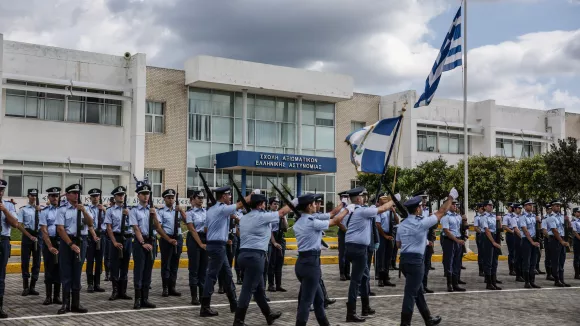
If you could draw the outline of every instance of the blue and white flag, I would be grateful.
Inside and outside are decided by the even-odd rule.
[[[397,125],[402,117],[396,117],[381,120],[369,126],[367,126],[348,135],[345,141],[351,146],[351,160],[358,172],[381,174],[384,172],[385,164],[390,154],[390,149],[394,142],[398,130]]]
[[[414,107],[427,106],[429,105],[437,89],[442,73],[453,69],[462,65],[462,46],[461,23],[461,12],[462,8],[460,7],[456,14],[451,27],[445,38],[439,54],[426,81],[424,93],[420,97]]]

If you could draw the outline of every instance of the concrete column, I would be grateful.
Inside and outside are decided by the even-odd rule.
[[[472,150],[471,155],[476,155],[481,154],[484,156],[491,157],[496,155],[496,131],[498,118],[497,115],[497,110],[494,99],[475,103],[475,108],[474,112],[478,115],[477,118],[481,119],[482,125],[484,129],[484,136],[480,143],[480,152],[475,151],[474,144],[471,144]]]
[[[4,79],[2,78],[3,72],[3,34],[0,34],[0,125],[1,125],[5,115],[4,108],[5,98],[4,94],[5,92],[3,88],[1,87],[4,82]]]
[[[302,186],[302,173],[297,173],[296,176],[296,197],[301,196]]]
[[[247,150],[248,138],[248,132],[247,111],[247,89],[243,89],[242,92],[242,148],[243,150]],[[245,187],[243,191],[245,194]],[[245,171],[244,174],[242,175],[245,175]]]
[[[146,55],[139,53],[131,57],[130,62],[130,71],[129,73],[133,94],[131,105],[130,120],[124,120],[123,125],[125,129],[130,129],[130,138],[129,142],[130,152],[130,160],[131,164],[130,173],[135,175],[140,181],[144,176],[145,140],[145,122],[146,90]],[[134,190],[135,184],[134,179],[130,176],[129,181],[129,188]]]
[[[298,96],[297,99],[297,126],[296,130],[297,140],[297,144],[296,148],[297,150],[297,154],[301,155],[302,153],[302,96]]]
[[[242,169],[241,172],[241,185],[242,189],[241,190],[242,194],[245,198],[246,195],[247,181],[246,169]]]

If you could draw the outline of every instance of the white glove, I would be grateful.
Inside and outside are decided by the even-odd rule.
[[[342,198],[341,201],[343,203],[347,205],[348,205],[348,199],[346,198]]]
[[[397,195],[396,193],[394,197],[398,200],[396,201],[399,201],[401,200],[401,196],[398,192]]]
[[[298,206],[298,198],[294,198],[291,202],[293,206],[296,206],[294,207]]]
[[[347,206],[347,211],[348,209],[349,213],[353,213],[355,208],[355,205],[353,204],[351,204]]]
[[[459,195],[457,190],[454,188],[452,188],[449,194],[449,196],[450,196],[455,200],[457,199]]]
[[[251,192],[254,194],[258,194],[258,196],[261,192],[260,189],[256,189]]]

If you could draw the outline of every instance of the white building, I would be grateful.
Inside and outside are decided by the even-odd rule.
[[[144,54],[114,56],[3,40],[0,33],[0,68],[2,91],[0,106],[0,176],[9,182],[6,197],[18,197],[26,194],[26,189],[40,187],[42,193],[47,187],[56,186],[64,187],[80,180],[86,190],[97,186],[109,193],[116,185],[129,185],[134,182],[132,174],[142,178],[144,169],[146,67]]]
[[[467,103],[469,155],[502,156],[516,159],[535,155],[546,152],[551,144],[566,137],[565,124],[565,109],[541,110],[497,105],[493,99],[485,101]],[[384,118],[400,115],[403,104],[407,102],[404,117],[402,138],[398,160],[400,166],[413,167],[422,162],[437,159],[440,155],[452,165],[463,159],[464,147],[463,124],[463,100],[434,99],[428,107],[412,108],[418,97],[414,90],[381,97],[380,116]]]

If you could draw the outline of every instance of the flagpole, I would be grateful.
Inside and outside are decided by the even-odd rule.
[[[463,50],[462,48],[463,56],[463,105],[464,139],[464,207],[465,213],[469,209],[468,200],[468,151],[469,147],[468,139],[467,116],[467,0],[463,0],[463,27],[464,31],[463,36]]]

